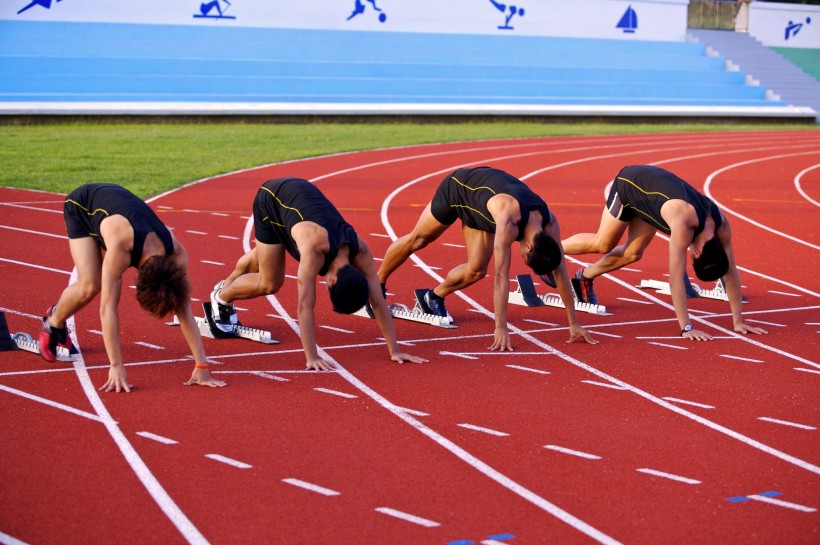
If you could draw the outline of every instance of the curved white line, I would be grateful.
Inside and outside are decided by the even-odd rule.
[[[757,227],[816,250],[820,250],[820,246],[812,244],[806,241],[771,228],[748,217],[734,211],[718,201],[710,192],[711,183],[717,175],[732,169],[743,166],[760,162],[776,159],[815,154],[820,154],[820,150],[814,150],[816,151],[776,155],[738,162],[719,169],[710,174],[707,178],[704,184],[704,194],[714,201],[724,212],[731,214]]]
[[[816,164],[801,171],[796,177],[794,183],[797,190],[805,199],[816,206],[820,207],[820,202],[813,199],[804,191],[801,185],[801,180],[804,175],[809,172],[815,169],[820,168],[820,164]]]
[[[814,465],[762,443],[672,404],[660,398],[622,381],[576,359],[544,343],[512,324],[508,324],[511,333],[519,335],[533,344],[588,372],[636,394],[657,405],[683,416],[759,450],[813,473],[820,475],[820,467]],[[693,320],[706,324],[727,334],[744,340],[754,345],[797,360],[816,367],[820,365],[800,357],[786,353],[710,323],[693,315]],[[382,207],[381,216],[384,226],[393,239],[397,238],[387,216],[387,210],[393,198],[408,187],[438,172],[419,177],[395,189],[387,198]],[[605,276],[635,292],[640,294],[673,311],[673,306],[608,274]],[[454,292],[477,311],[488,316],[492,316],[491,312],[460,291]],[[443,281],[442,277],[436,273],[419,258],[414,253],[411,257],[418,266],[439,282]],[[550,168],[545,168],[536,172],[542,172]],[[489,162],[486,158],[483,162]]]

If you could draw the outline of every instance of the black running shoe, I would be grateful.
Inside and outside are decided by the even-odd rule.
[[[433,290],[429,290],[424,294],[423,301],[424,305],[427,307],[427,311],[431,314],[444,317],[449,316],[445,307],[444,299],[436,295]]]
[[[553,288],[556,288],[557,286],[554,276],[552,272],[550,272],[545,275],[539,275],[539,276],[543,282],[547,285]]]
[[[595,305],[598,305],[598,300],[593,288],[593,279],[589,279],[583,276],[583,272],[584,268],[582,267],[576,271],[572,284],[579,302],[587,303]]]

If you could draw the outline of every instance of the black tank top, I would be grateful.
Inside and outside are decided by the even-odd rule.
[[[131,254],[131,266],[137,267],[142,256],[145,237],[153,231],[158,235],[164,246],[166,255],[172,255],[174,250],[173,241],[170,232],[148,205],[124,187],[115,184],[99,183],[92,183],[80,186],[68,195],[64,204],[64,214],[69,238],[79,238],[91,236],[101,248],[106,249],[105,242],[100,234],[100,225],[110,215],[120,215],[126,218],[133,228],[134,233],[133,248]]]
[[[335,207],[312,182],[298,178],[281,178],[268,181],[258,191],[254,204],[254,213],[255,221],[261,221],[268,229],[269,239],[260,241],[272,244],[279,243],[283,244],[290,255],[298,261],[301,255],[291,234],[292,227],[303,221],[311,221],[323,227],[328,233],[330,249],[326,255],[324,264],[319,273],[323,277],[337,255],[341,245],[348,245],[350,261],[354,259],[359,252],[358,237],[351,225],[346,222]]]
[[[719,210],[716,204],[685,181],[674,174],[662,168],[648,165],[631,165],[623,168],[613,182],[623,205],[631,208],[636,215],[667,234],[671,234],[671,230],[660,214],[660,209],[668,200],[675,199],[684,200],[694,207],[698,220],[698,225],[694,232],[695,237],[703,230],[706,217],[710,215],[714,218],[716,231],[722,223]]]
[[[508,194],[517,200],[520,206],[521,218],[518,224],[518,235],[516,240],[521,240],[524,235],[524,229],[528,222],[531,211],[536,210],[542,214],[542,229],[550,222],[550,214],[546,203],[525,184],[513,176],[503,171],[489,167],[479,167],[475,168],[463,168],[456,171],[450,176],[450,182],[447,187],[447,200],[454,209],[465,226],[495,234],[496,226],[487,208],[487,201],[497,194]]]

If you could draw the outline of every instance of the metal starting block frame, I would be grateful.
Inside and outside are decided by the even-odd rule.
[[[532,307],[543,306],[547,306],[559,308],[566,308],[563,302],[558,294],[551,293],[543,295],[538,295],[535,288],[531,275],[527,274],[517,275],[518,288],[514,291],[509,293],[508,299],[508,303],[518,305]],[[607,311],[604,305],[592,304],[578,301],[573,289],[573,293],[573,297],[576,311],[602,316],[610,316],[614,314]]]
[[[416,304],[412,310],[404,304],[396,303],[390,304],[388,307],[393,318],[423,323],[437,327],[451,329],[458,328],[453,323],[453,318],[449,315],[445,317],[425,312],[419,300],[419,292],[423,292],[426,290],[415,290]],[[354,313],[354,315],[373,319],[375,317],[369,304],[367,304]]]
[[[30,334],[22,332],[18,332],[11,337],[19,349],[34,353],[40,356],[39,347],[39,342],[34,340]],[[56,350],[56,360],[65,363],[69,363],[74,361],[74,357],[70,351],[64,347],[58,346]]]
[[[696,284],[689,283],[687,290],[688,297],[692,297],[688,288],[691,286],[693,292],[697,294],[693,297],[705,298],[724,301],[728,301],[728,295],[725,288],[725,284],[722,276],[717,282],[713,289],[702,289]],[[668,282],[653,280],[641,280],[640,284],[636,287],[644,289],[655,289],[657,294],[671,295],[670,287]],[[743,296],[742,303],[749,303]]]
[[[233,333],[227,333],[220,330],[212,324],[211,313],[211,302],[206,302],[202,304],[206,317],[200,317],[196,316],[195,320],[202,337],[217,339],[234,338],[241,338],[264,344],[278,344],[279,340],[273,339],[269,331],[243,326],[240,324],[233,325]],[[175,314],[172,322],[168,322],[167,325],[178,326],[180,323],[177,315]]]

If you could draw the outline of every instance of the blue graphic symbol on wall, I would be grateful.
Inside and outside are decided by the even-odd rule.
[[[490,0],[494,7],[503,14],[505,14],[505,22],[503,26],[499,26],[496,28],[503,30],[512,30],[515,28],[509,25],[512,18],[517,15],[520,16],[524,16],[525,12],[524,8],[519,8],[513,5],[508,6],[495,0]]]
[[[793,21],[789,21],[789,23],[785,29],[785,40],[788,40],[793,37],[796,37],[802,28],[804,23],[794,23]],[[812,19],[808,16],[805,20],[805,24],[810,24]]]
[[[638,26],[637,14],[634,9],[630,5],[624,13],[620,20],[616,26],[616,28],[622,29],[623,33],[634,33]]]
[[[364,13],[367,6],[360,0],[355,0],[354,8],[351,14],[346,20],[348,21],[355,17]],[[386,13],[376,5],[376,0],[365,0],[371,4],[374,10],[379,13],[378,18],[379,22],[383,23],[386,21],[387,17]]]
[[[225,13],[231,6],[230,0],[212,0],[207,2],[202,2],[199,8],[200,13],[196,13],[192,16],[195,18],[222,19],[236,19],[236,16],[225,15]],[[222,3],[226,6],[223,8]]]
[[[18,15],[36,6],[41,6],[47,9],[51,9],[52,0],[32,0],[29,4],[24,7],[17,12]],[[59,2],[62,0],[57,0],[55,1]]]

